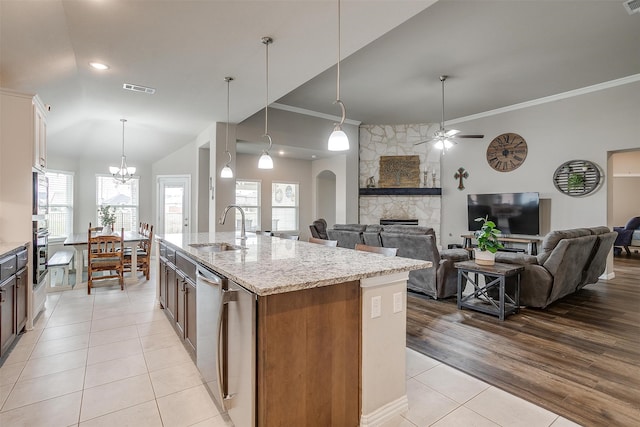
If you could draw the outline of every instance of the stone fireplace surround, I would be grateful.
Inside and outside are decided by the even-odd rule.
[[[431,144],[414,145],[415,143],[426,139],[439,128],[439,124],[402,124],[398,125],[361,125],[359,129],[360,150],[359,155],[359,184],[361,188],[365,188],[369,177],[373,176],[377,185],[379,178],[379,166],[380,156],[399,155],[418,155],[420,159],[421,178],[426,169],[428,173],[428,187],[432,187],[432,173],[435,172],[436,183],[435,187],[440,187],[440,151],[433,148]],[[379,224],[381,219],[418,219],[418,225],[432,227],[436,234],[437,242],[440,242],[441,210],[441,200],[439,195],[434,196],[390,195],[359,195],[359,224]],[[421,181],[421,186],[426,186]]]

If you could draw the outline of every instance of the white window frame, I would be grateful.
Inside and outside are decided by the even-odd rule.
[[[70,176],[70,185],[67,189],[67,194],[70,204],[59,204],[51,203],[51,188],[49,188],[48,203],[49,211],[53,208],[67,208],[69,213],[67,221],[68,229],[68,235],[51,236],[49,241],[53,243],[57,236],[62,241],[73,234],[74,216],[74,185],[75,175],[73,171],[53,170],[49,169],[46,173],[47,178],[54,174],[65,175]],[[51,211],[47,216],[48,224],[51,225],[51,221],[50,219]]]
[[[299,220],[300,189],[300,185],[299,182],[289,181],[272,181],[271,198],[271,203],[272,231],[277,232],[298,232],[300,227]],[[276,196],[274,192],[275,185],[295,185],[297,188],[297,196],[295,200],[295,206],[275,206],[274,203]],[[294,210],[295,220],[295,229],[285,229],[278,225],[274,223],[275,217],[274,213],[274,209],[290,209]]]
[[[237,179],[234,192],[234,196],[235,204],[243,208],[256,209],[257,215],[256,215],[258,223],[247,226],[247,231],[253,231],[260,230],[262,221],[261,217],[262,213],[261,203],[262,191],[262,181],[258,179]],[[240,182],[256,183],[258,191],[257,197],[258,205],[248,205],[242,203],[237,200],[237,187]],[[238,221],[236,221],[236,231],[240,231],[240,228],[238,226]]]
[[[137,181],[138,190],[135,196],[135,204],[125,205],[112,205],[116,210],[116,223],[114,227],[115,231],[120,229],[121,218],[118,217],[118,208],[123,208],[132,209],[135,214],[135,220],[132,220],[131,229],[125,227],[125,231],[138,231],[138,224],[140,217],[139,208],[140,178],[133,178],[124,185],[130,185],[131,181]],[[96,174],[95,184],[96,192],[96,213],[95,220],[96,218],[95,226],[99,226],[99,213],[98,211],[103,204],[99,199],[100,196],[99,191],[99,179],[104,178],[113,180],[113,176],[106,174]]]

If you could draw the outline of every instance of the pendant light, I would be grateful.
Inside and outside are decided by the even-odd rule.
[[[265,44],[266,52],[266,88],[265,111],[265,132],[263,136],[267,138],[269,144],[267,149],[263,151],[259,159],[258,166],[259,169],[273,169],[273,161],[270,155],[269,156],[269,151],[272,147],[272,139],[268,132],[268,104],[269,98],[268,94],[269,82],[269,73],[268,66],[269,62],[268,58],[269,58],[268,54],[269,44],[273,44],[273,39],[270,37],[262,37],[261,42]]]
[[[233,172],[230,165],[232,158],[231,154],[228,149],[229,136],[230,106],[230,82],[234,80],[233,77],[225,77],[224,79],[227,83],[227,112],[226,131],[225,152],[228,157],[228,161],[224,167],[221,171],[220,176],[222,178],[233,178]]]
[[[119,119],[122,123],[122,150],[121,163],[119,167],[115,166],[109,167],[109,170],[115,180],[120,183],[125,183],[134,178],[134,174],[137,168],[133,167],[128,167],[126,163],[126,157],[124,153],[124,128],[126,119]]]
[[[340,0],[338,0],[338,50],[337,73],[337,83],[336,100],[333,104],[338,104],[341,108],[342,115],[340,123],[336,123],[334,129],[329,138],[328,143],[328,151],[344,151],[349,150],[349,141],[346,133],[342,130],[342,126],[346,118],[346,110],[344,105],[340,98],[340,58],[341,60],[340,49],[341,43]]]

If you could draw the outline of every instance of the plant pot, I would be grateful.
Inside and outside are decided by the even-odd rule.
[[[474,252],[475,263],[479,265],[494,265],[495,263],[495,253],[490,252],[485,250],[486,251],[482,251],[476,248],[475,247]]]

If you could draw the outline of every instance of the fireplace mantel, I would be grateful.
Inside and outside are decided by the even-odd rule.
[[[359,196],[378,196],[382,195],[403,196],[439,196],[443,193],[441,188],[425,188],[421,187],[415,188],[381,188],[376,187],[372,188],[359,188]]]

